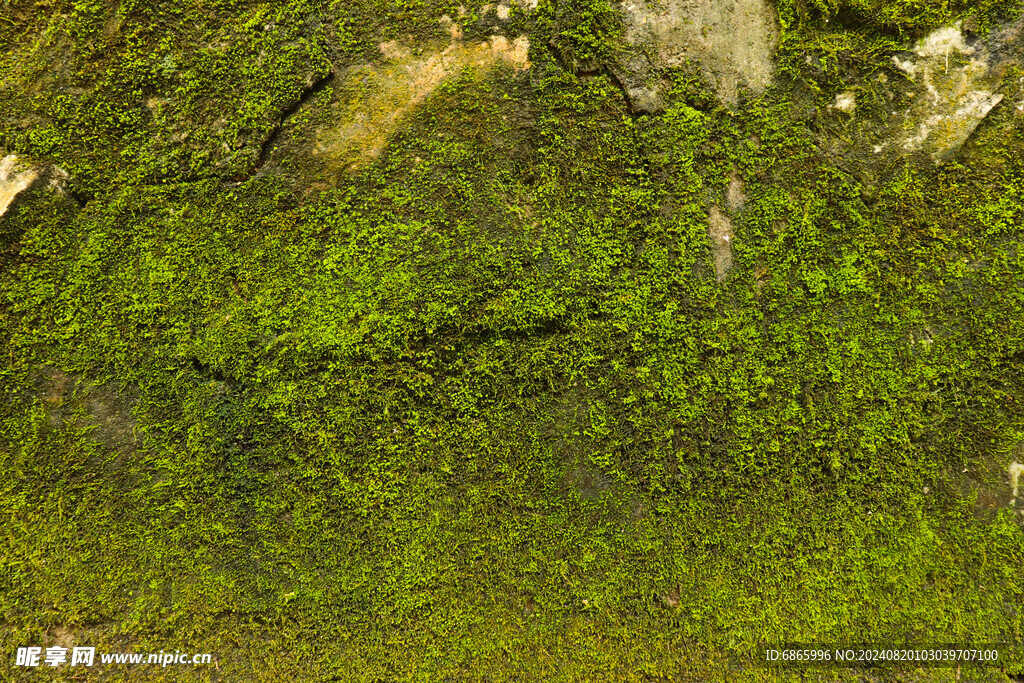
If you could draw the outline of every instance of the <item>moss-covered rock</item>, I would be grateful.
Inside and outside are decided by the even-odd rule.
[[[1024,432],[1024,122],[1013,3],[824,2],[674,4],[676,15],[667,6],[560,0],[468,6],[445,2],[11,2],[0,20],[3,148],[40,174],[0,215],[0,530],[0,640],[5,648],[94,645],[102,652],[213,652],[213,667],[126,668],[100,663],[89,675],[153,680],[532,681],[954,681],[958,668],[767,668],[759,661],[764,645],[1007,643],[996,666],[960,668],[960,679],[1006,683],[1024,667],[1024,532],[1013,477]],[[923,122],[1004,95],[995,107],[930,129],[908,149]],[[631,17],[642,11],[663,23],[637,40]],[[43,182],[65,168],[69,198]],[[725,48],[736,39],[753,50],[741,59]],[[24,182],[14,165],[4,172],[12,190]]]

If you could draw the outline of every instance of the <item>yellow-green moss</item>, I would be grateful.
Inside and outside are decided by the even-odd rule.
[[[442,5],[198,3],[179,6],[124,4],[123,45],[107,48],[87,92],[71,100],[76,75],[15,99],[19,117],[4,117],[5,146],[68,166],[86,190],[80,210],[40,191],[3,217],[0,283],[0,489],[6,546],[0,557],[1,641],[7,652],[61,633],[108,650],[213,652],[219,669],[109,672],[140,680],[542,681],[859,680],[860,671],[770,672],[735,659],[762,642],[1022,640],[1024,534],[1004,498],[1003,461],[1024,435],[1024,293],[1020,236],[1024,130],[1009,113],[984,124],[960,165],[888,168],[873,196],[815,144],[803,75],[795,64],[767,94],[726,111],[693,72],[678,71],[661,116],[634,116],[605,72],[575,73],[564,63],[565,27],[549,17],[590,16],[603,36],[606,7],[544,9],[545,21],[518,20],[531,37],[530,70],[466,71],[439,84],[366,169],[338,176],[305,161],[314,112],[276,154],[283,172],[250,173],[250,156],[313,76],[362,61],[378,42],[416,29],[435,37]],[[733,268],[721,284],[715,278],[705,221],[732,176],[743,180],[748,201],[734,219]],[[35,26],[106,27],[110,9],[31,18],[20,5],[3,37],[25,55]],[[187,50],[195,21],[235,47]],[[172,93],[178,100],[170,114],[144,114],[144,101]],[[227,121],[217,134],[192,125],[222,107]],[[5,94],[27,75],[4,58]],[[67,54],[82,55],[100,43],[70,35]],[[95,381],[105,382],[106,413],[89,406]],[[930,670],[913,680],[949,681],[950,670]],[[238,155],[219,156],[217,144],[239,140]],[[1008,670],[979,673],[974,680],[1005,681]],[[194,147],[162,136],[188,131]],[[871,56],[879,43],[855,40]]]

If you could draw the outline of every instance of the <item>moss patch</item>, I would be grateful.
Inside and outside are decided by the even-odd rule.
[[[77,6],[37,16],[16,5],[5,54],[0,72],[14,105],[2,120],[10,150],[67,165],[83,188],[82,207],[40,191],[4,215],[0,292],[0,489],[5,547],[0,556],[0,639],[5,649],[70,641],[114,652],[214,652],[216,668],[104,669],[105,676],[158,680],[729,680],[861,680],[863,671],[767,672],[744,658],[762,642],[1022,641],[1024,535],[1003,477],[1024,434],[1024,264],[1019,246],[1024,180],[1024,127],[1011,111],[993,110],[954,160],[939,168],[900,157],[867,186],[816,140],[846,71],[867,72],[890,57],[883,29],[932,23],[933,10],[903,4],[865,29],[823,29],[843,8],[780,5],[781,74],[775,86],[727,110],[695,69],[670,69],[661,114],[634,115],[611,74],[570,64],[612,53],[618,35],[603,6],[547,4],[528,16],[509,15],[509,35],[528,34],[530,69],[455,69],[409,110],[377,154],[347,173],[314,164],[307,151],[346,95],[339,79],[302,100],[311,80],[375,59],[383,41],[412,46],[453,39],[437,17],[459,9],[434,3],[307,5],[232,4]],[[719,283],[708,229],[711,205],[729,208],[733,268]],[[879,674],[877,680],[950,681],[955,669]],[[1024,664],[1018,655],[972,679],[1004,682]],[[38,59],[59,49],[77,66],[45,76]],[[801,62],[797,43],[838,61]],[[469,16],[462,25],[468,41],[485,28]],[[262,168],[249,167],[275,129]]]

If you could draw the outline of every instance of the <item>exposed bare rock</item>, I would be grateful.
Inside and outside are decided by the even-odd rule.
[[[39,176],[38,170],[27,165],[18,155],[10,154],[0,159],[0,216],[3,216],[16,197],[35,183]]]
[[[31,164],[25,157],[15,154],[8,154],[0,158],[0,218],[4,215],[22,193],[37,185],[44,185],[66,197],[69,196],[67,185],[69,177],[68,173],[62,169],[53,165],[44,166]]]
[[[724,280],[733,263],[732,248],[732,240],[733,230],[731,221],[727,214],[723,213],[718,205],[712,205],[709,211],[709,236],[711,243],[717,280],[720,282]]]
[[[738,174],[734,173],[729,176],[729,182],[726,192],[726,205],[729,213],[734,215],[741,211],[744,207],[746,199],[743,189],[743,182],[739,179]]]
[[[626,40],[645,55],[651,55],[651,69],[679,66],[686,63],[696,63],[715,84],[722,100],[729,103],[736,102],[741,86],[756,92],[762,92],[772,81],[774,69],[773,54],[779,37],[772,8],[762,0],[625,0],[623,7],[626,23]],[[643,68],[641,59],[633,58],[620,66],[631,75],[619,80],[643,82],[652,75]],[[631,87],[649,99],[654,95],[638,85],[627,84],[627,92]]]
[[[851,115],[856,109],[856,96],[854,92],[850,91],[844,91],[837,94],[834,103],[830,106],[834,109]]]
[[[722,283],[733,264],[732,244],[734,237],[734,233],[732,219],[738,216],[742,211],[745,205],[746,199],[743,189],[743,183],[736,172],[729,174],[729,181],[724,194],[724,212],[719,204],[714,204],[709,208],[708,223],[708,232],[716,274],[717,281]]]
[[[618,54],[615,61],[607,67],[622,87],[631,110],[636,113],[656,113],[663,110],[665,106],[661,94],[664,87],[657,69],[651,62],[647,53],[641,50],[631,52],[623,51]]]
[[[906,57],[893,56],[894,64],[914,82],[919,91],[914,103],[905,115],[898,144],[906,152],[925,151],[937,163],[942,163],[962,146],[981,121],[1003,98],[1003,94],[997,92],[1002,79],[1002,68],[995,64],[989,47],[983,40],[968,44],[958,24],[938,29],[920,40]]]
[[[1024,64],[1024,17],[995,28],[983,36],[964,30],[960,23],[942,27],[888,55],[891,68],[848,79],[833,101],[817,109],[818,147],[862,184],[862,197],[870,202],[877,187],[892,170],[907,161],[917,164],[942,164],[959,155],[978,127],[999,107],[1016,107],[1023,90],[1017,80],[1005,78],[1013,66]]]
[[[137,447],[136,420],[132,412],[137,402],[137,387],[118,388],[85,380],[78,373],[67,373],[56,368],[47,366],[41,369],[39,397],[46,408],[50,424],[57,427],[90,426],[90,439],[110,452],[129,453]]]
[[[379,45],[383,59],[378,63],[351,68],[340,88],[351,95],[348,102],[342,102],[334,125],[320,132],[314,153],[339,166],[353,169],[361,167],[379,155],[390,137],[400,126],[408,114],[444,81],[467,67],[485,70],[504,64],[523,71],[531,66],[528,57],[529,41],[524,35],[512,40],[500,35],[491,36],[489,40],[472,43],[461,41],[462,31],[449,17],[443,17],[442,22],[449,30],[453,42],[442,49],[415,51],[410,47],[394,40]]]
[[[1007,469],[1012,490],[1012,503],[1015,503],[1019,493],[1019,487],[1022,474],[1024,474],[1024,464],[1016,462],[1011,462]]]

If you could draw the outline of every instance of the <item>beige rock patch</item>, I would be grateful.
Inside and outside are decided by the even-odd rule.
[[[738,215],[744,208],[746,201],[742,181],[734,170],[729,176],[729,181],[724,194],[725,212],[715,203],[710,207],[708,217],[708,233],[711,246],[717,281],[722,282],[732,267],[733,263],[732,245],[734,237],[734,231],[731,217]]]
[[[709,236],[711,243],[716,274],[716,278],[719,282],[723,281],[733,264],[732,245],[733,230],[731,221],[727,215],[721,211],[718,205],[712,205],[709,211]]]
[[[51,646],[69,648],[73,646],[76,641],[75,634],[72,630],[65,626],[55,626],[49,633]]]
[[[726,205],[729,213],[735,214],[741,211],[744,207],[746,199],[743,189],[743,183],[736,173],[732,173],[729,178],[729,183],[726,192]]]
[[[448,27],[453,42],[442,49],[417,53],[407,46],[394,40],[379,45],[384,62],[356,67],[350,71],[341,88],[347,97],[337,124],[320,132],[314,153],[351,170],[359,169],[379,155],[410,112],[430,95],[443,81],[467,68],[485,71],[502,64],[521,70],[531,67],[528,58],[529,40],[524,36],[511,40],[503,36],[492,36],[489,40],[477,43],[467,43],[460,40],[461,28],[447,17],[443,17],[441,22]]]
[[[138,444],[136,432],[137,423],[132,411],[137,402],[136,388],[119,389],[111,386],[82,381],[81,375],[64,372],[54,367],[42,367],[39,397],[47,409],[49,423],[54,426],[74,425],[91,427],[90,438],[96,443],[113,452],[128,453],[134,450]]]
[[[1024,464],[1016,462],[1012,462],[1007,468],[1008,473],[1012,490],[1012,503],[1015,503],[1019,493],[1019,487],[1022,474],[1024,474]]]
[[[839,111],[846,113],[853,113],[856,108],[856,98],[855,93],[848,91],[837,93],[835,100],[831,107]]]
[[[739,86],[744,84],[755,92],[761,92],[770,84],[774,71],[773,54],[778,41],[778,33],[772,8],[763,0],[625,0],[623,7],[626,14],[627,40],[634,45],[652,48],[659,68],[677,66],[689,61],[697,61],[715,83],[722,100],[736,102]]]
[[[959,24],[953,26],[939,28],[920,40],[914,48],[914,52],[921,57],[946,57],[951,50],[964,53],[968,53],[969,49],[965,42]]]
[[[463,36],[463,31],[462,26],[455,22],[447,15],[443,15],[440,20],[443,27],[447,30],[453,41],[461,39]]]
[[[38,171],[28,166],[18,155],[10,154],[0,159],[0,216],[3,216],[18,194],[29,188],[39,177]]]

